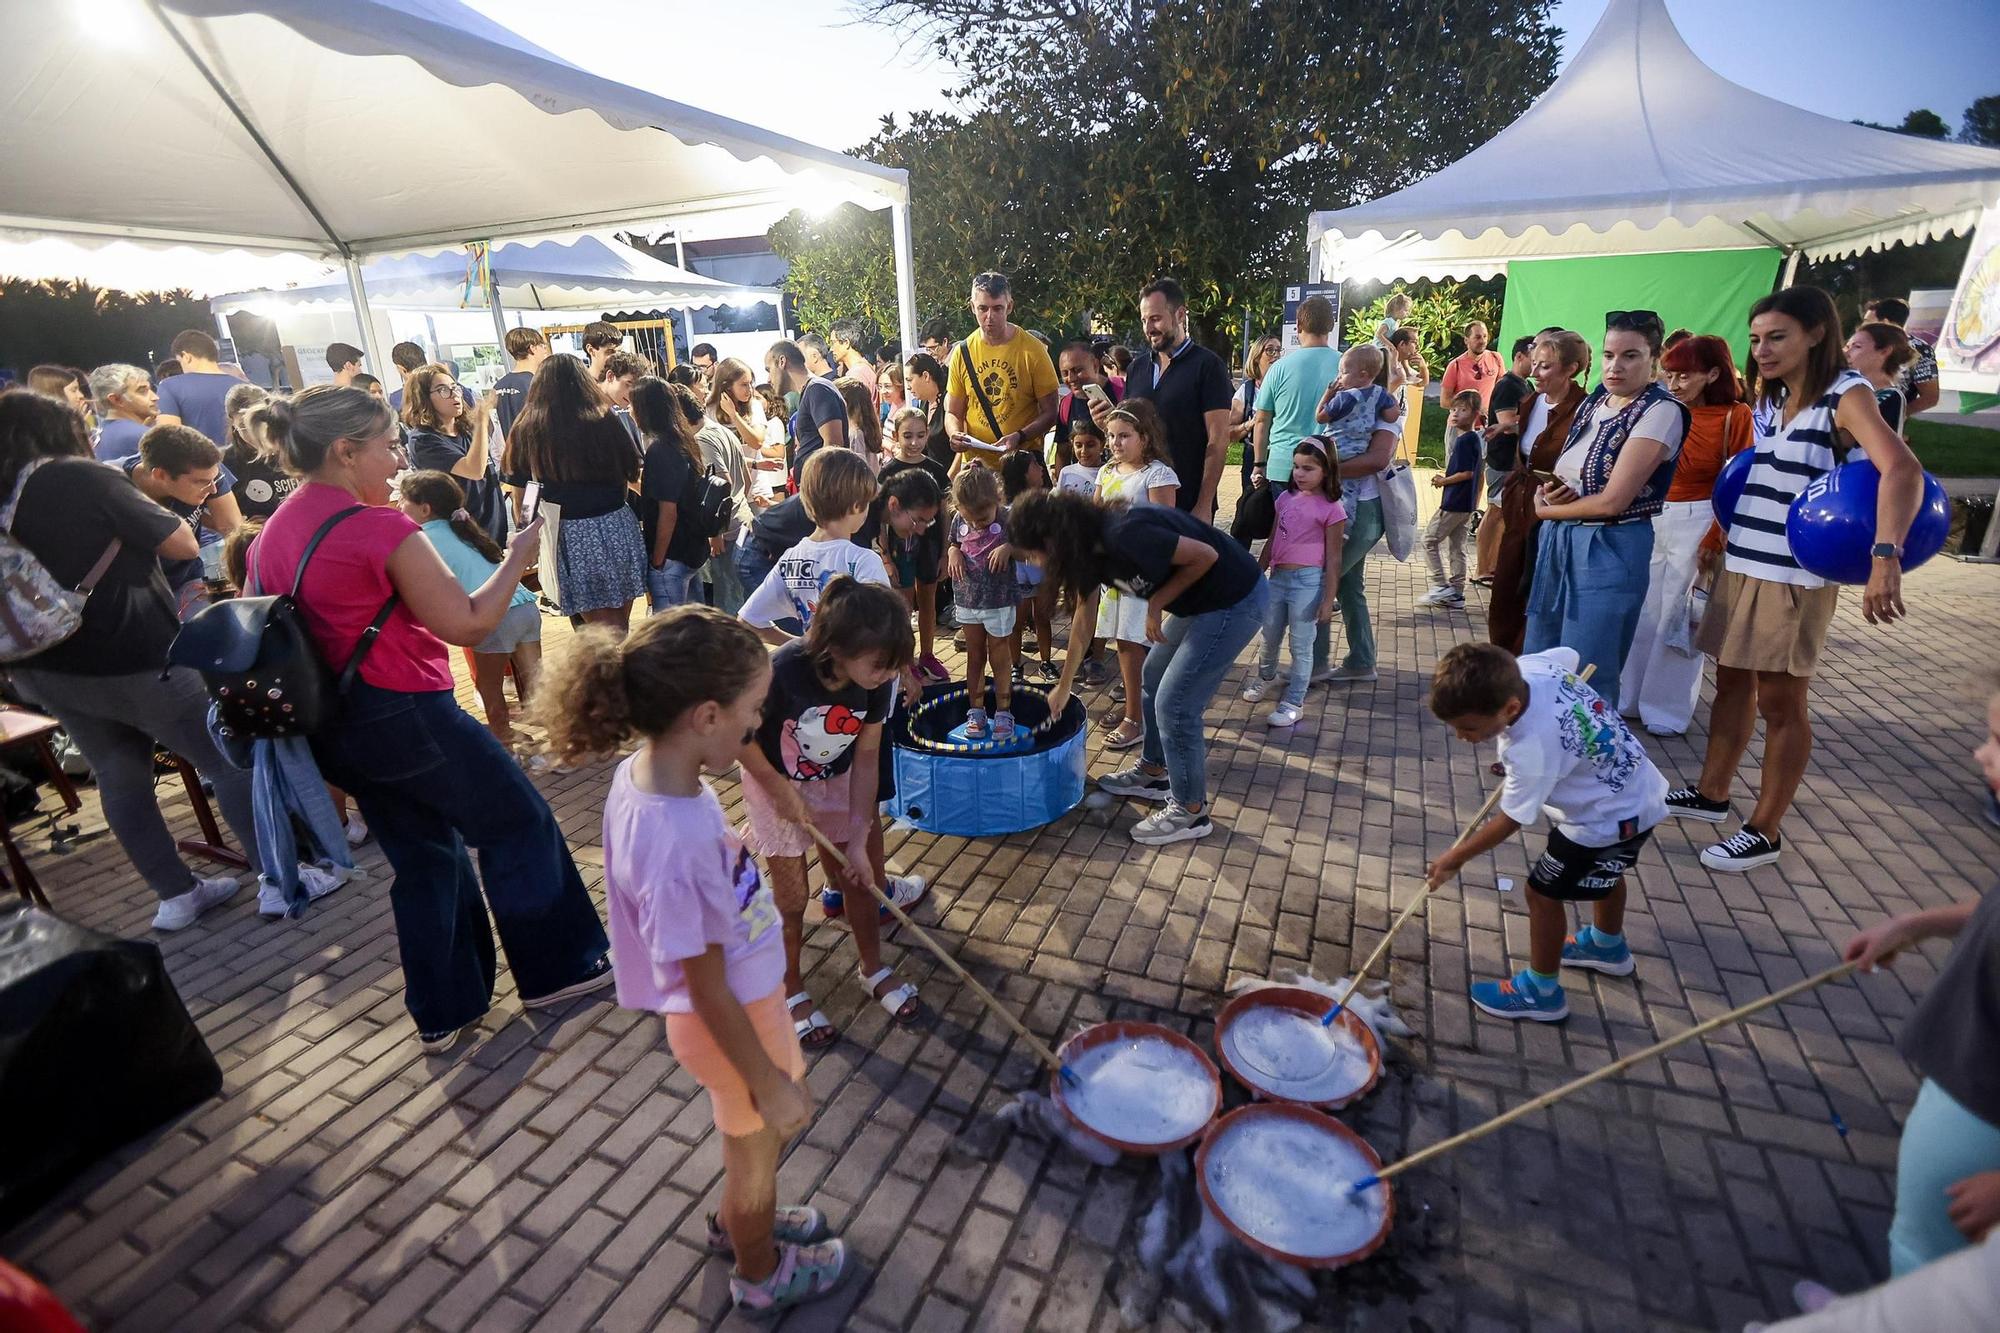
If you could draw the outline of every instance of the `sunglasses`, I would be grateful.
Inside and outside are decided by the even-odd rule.
[[[1646,309],[1607,311],[1605,317],[1605,330],[1643,331],[1652,328],[1660,328],[1664,325],[1657,311]]]

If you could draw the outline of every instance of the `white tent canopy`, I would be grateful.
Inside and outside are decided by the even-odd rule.
[[[777,302],[779,294],[774,288],[737,286],[680,269],[612,238],[586,237],[497,245],[489,255],[488,270],[504,306],[511,310],[599,310],[625,307],[706,309]],[[362,265],[370,297],[394,305],[443,308],[464,304],[470,259],[463,248],[373,260]],[[209,305],[218,313],[276,303],[302,308],[348,305],[349,294],[345,279],[329,272],[317,283],[288,288],[238,292],[213,298]],[[469,304],[483,305],[485,295],[474,285]]]
[[[1771,246],[1815,261],[1971,230],[1984,207],[2000,200],[2000,151],[1868,129],[1799,109],[1727,81],[1703,64],[1684,42],[1661,0],[1611,0],[1603,18],[1562,74],[1520,118],[1466,157],[1404,190],[1346,209],[1312,214],[1308,230],[1312,270],[1319,281],[1378,281],[1498,276],[1511,260]]]
[[[907,175],[603,79],[569,64],[451,0],[95,0],[91,3],[12,5],[0,54],[0,235],[64,236],[86,245],[130,240],[326,258],[345,264],[359,287],[358,258],[509,237],[657,222],[754,234],[791,207],[825,208],[844,201],[892,209],[904,340],[914,346],[914,302],[909,270]]]

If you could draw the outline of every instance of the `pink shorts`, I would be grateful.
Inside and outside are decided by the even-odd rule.
[[[748,816],[748,845],[755,852],[766,857],[804,857],[816,848],[808,829],[783,817],[757,781],[747,778],[741,783]],[[852,768],[847,772],[831,779],[791,784],[801,796],[821,833],[843,849],[851,842],[855,824],[850,801]]]
[[[744,1080],[699,1016],[691,1012],[671,1012],[664,1015],[668,1043],[673,1056],[709,1092],[713,1119],[718,1131],[729,1137],[747,1137],[766,1127]],[[796,1081],[804,1076],[806,1065],[781,986],[762,998],[743,1005],[760,1042],[773,1063]]]

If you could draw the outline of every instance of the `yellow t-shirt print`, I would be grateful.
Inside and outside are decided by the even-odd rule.
[[[1040,398],[1057,391],[1056,371],[1045,345],[1023,329],[1003,344],[992,345],[976,329],[952,356],[946,394],[965,398],[965,423],[968,434],[985,443],[995,443],[1003,436],[1021,431],[1035,419]],[[995,432],[966,372],[968,359],[1000,428]]]

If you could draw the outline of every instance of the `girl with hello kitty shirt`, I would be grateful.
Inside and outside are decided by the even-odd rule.
[[[880,749],[893,704],[895,679],[914,661],[914,639],[902,597],[888,588],[837,574],[824,586],[804,637],[789,641],[772,653],[770,683],[757,732],[742,746],[743,789],[749,817],[749,845],[767,859],[774,898],[783,927],[786,1001],[799,1041],[808,1048],[825,1047],[838,1035],[804,987],[800,959],[807,893],[805,857],[814,847],[809,824],[846,853],[854,871],[886,882],[878,844],[868,836],[877,826]],[[921,1013],[916,987],[898,981],[881,959],[880,922],[876,911],[845,911],[860,960],[859,979],[897,1024],[910,1025]],[[864,901],[871,897],[866,886],[821,858],[828,878]]]

